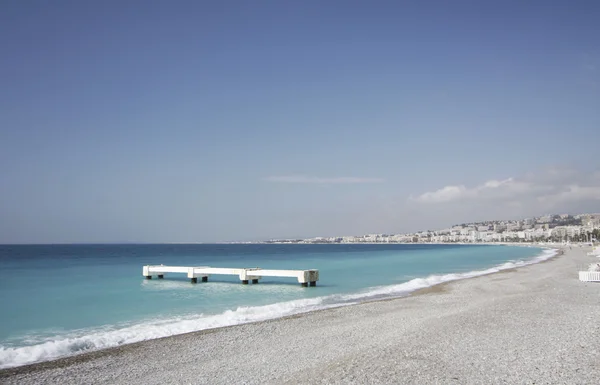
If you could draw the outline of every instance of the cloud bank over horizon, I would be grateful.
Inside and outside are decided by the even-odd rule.
[[[406,187],[401,179],[387,178],[383,190],[361,190],[358,185],[349,184],[336,191],[337,197],[335,201],[327,200],[325,206],[297,212],[291,216],[283,216],[279,227],[283,234],[282,238],[308,238],[316,236],[340,236],[373,233],[408,233],[425,230],[443,229],[456,224],[490,220],[510,220],[559,213],[569,213],[600,212],[600,170],[588,172],[580,168],[553,167],[540,169],[506,178],[492,178],[471,184],[452,184],[433,190],[410,195],[407,190],[405,196],[400,189]],[[325,197],[320,189],[309,189],[311,195]],[[310,225],[311,233],[303,233],[300,229]]]
[[[466,186],[462,184],[447,185],[436,190],[409,196],[407,204],[416,205],[416,209],[423,212],[436,212],[442,216],[457,212],[469,213],[475,220],[490,219],[505,219],[541,215],[547,213],[575,213],[600,211],[600,171],[585,172],[571,168],[550,168],[539,172],[531,172],[521,176],[502,179],[490,179],[474,186]]]

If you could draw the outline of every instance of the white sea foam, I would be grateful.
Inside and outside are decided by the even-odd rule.
[[[321,309],[348,305],[373,299],[394,297],[406,295],[416,290],[446,282],[494,273],[503,270],[532,264],[546,260],[555,255],[557,250],[549,249],[531,260],[509,262],[484,270],[453,274],[433,275],[423,278],[416,278],[402,284],[370,288],[363,292],[345,295],[333,295],[308,299],[302,299],[254,307],[239,307],[235,310],[229,310],[217,315],[197,315],[193,317],[183,317],[155,320],[144,323],[74,331],[66,335],[49,338],[40,338],[32,335],[29,340],[33,345],[14,347],[0,345],[0,368],[8,368],[80,353],[152,339],[207,329],[277,318]]]
[[[544,261],[556,255],[558,250],[554,249],[545,249],[542,254],[531,259],[527,260],[510,261],[494,267],[483,270],[471,271],[463,273],[456,273],[440,275],[433,275],[423,278],[416,278],[404,283],[370,288],[363,292],[345,295],[341,295],[340,298],[345,301],[352,300],[357,300],[364,301],[370,299],[396,297],[406,295],[417,290],[452,281],[480,276],[495,273],[504,270],[520,267],[537,263]]]
[[[40,361],[44,361],[64,356],[157,338],[201,330],[251,322],[276,318],[324,308],[330,306],[322,304],[323,297],[310,299],[302,299],[262,306],[252,307],[240,307],[235,310],[229,310],[217,315],[204,316],[199,314],[193,318],[175,318],[156,320],[120,328],[102,328],[91,331],[81,330],[73,332],[65,336],[29,346],[17,347],[8,347],[0,346],[0,368],[14,367]]]

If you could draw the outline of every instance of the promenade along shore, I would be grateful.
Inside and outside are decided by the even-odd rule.
[[[82,384],[86,383],[125,384],[205,383],[209,384],[258,383],[455,384],[600,384],[600,284],[579,282],[577,271],[598,258],[586,256],[587,248],[566,248],[563,254],[546,262],[479,277],[444,284],[418,292],[408,297],[325,310],[287,318],[205,331],[147,341],[63,359],[0,371],[0,384],[40,384],[45,383]]]

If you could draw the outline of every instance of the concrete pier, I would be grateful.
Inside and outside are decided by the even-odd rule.
[[[299,283],[304,287],[314,287],[319,279],[319,271],[315,269],[305,270],[279,270],[255,268],[216,268],[205,266],[192,267],[184,266],[145,265],[142,273],[146,279],[151,279],[153,275],[163,279],[166,273],[175,273],[186,274],[192,283],[197,283],[199,277],[203,282],[207,282],[210,275],[237,275],[242,283],[247,285],[250,281],[254,284],[258,284],[259,280],[264,277],[283,277],[296,278]]]

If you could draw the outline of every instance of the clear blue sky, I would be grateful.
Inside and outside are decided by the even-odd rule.
[[[0,4],[0,243],[91,242],[161,242],[216,241],[414,231],[492,215],[535,215],[547,210],[595,209],[598,205],[594,181],[587,192],[588,203],[569,206],[557,197],[552,205],[502,211],[495,200],[483,199],[471,214],[465,207],[427,202],[418,196],[454,185],[476,190],[487,181],[514,178],[527,182],[538,203],[541,175],[559,167],[563,175],[579,174],[578,187],[596,179],[583,177],[598,170],[600,126],[600,1],[54,1],[4,0]],[[555,178],[542,186],[557,192],[568,184]]]

